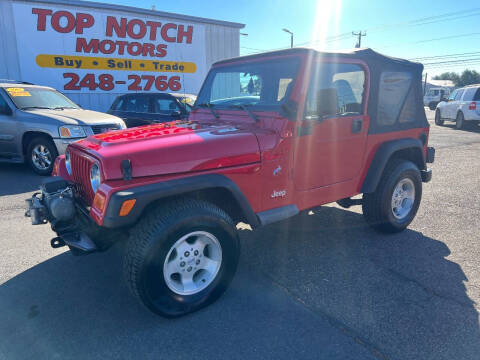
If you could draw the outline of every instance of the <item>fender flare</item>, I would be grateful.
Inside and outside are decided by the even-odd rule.
[[[399,139],[386,142],[380,145],[376,152],[374,157],[370,164],[368,172],[363,182],[361,189],[361,193],[371,193],[375,191],[378,184],[379,183],[384,170],[389,160],[395,152],[407,149],[413,149],[418,150],[421,155],[421,160],[424,167],[418,170],[424,170],[426,166],[426,161],[422,142],[418,139],[408,138],[403,139]]]
[[[215,188],[223,188],[230,192],[236,201],[248,222],[253,227],[260,226],[259,219],[251,207],[247,199],[238,186],[231,180],[224,175],[216,174],[205,174],[207,175],[189,176],[189,177],[134,187],[129,189],[116,192],[110,197],[103,221],[103,226],[110,228],[115,228],[130,225],[136,222],[146,207],[153,202],[165,198],[177,195],[180,196],[195,191],[205,190]],[[137,200],[129,215],[121,217],[119,214],[120,209],[124,201],[135,198]]]

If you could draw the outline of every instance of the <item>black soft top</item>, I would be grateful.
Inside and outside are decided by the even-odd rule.
[[[245,56],[219,61],[213,65],[239,62],[276,56],[303,54],[316,58],[355,59],[361,60],[367,64],[370,72],[370,93],[368,107],[368,114],[371,119],[369,133],[377,133],[427,127],[429,126],[423,104],[422,76],[423,64],[398,58],[383,55],[369,48],[355,49],[343,51],[329,52],[318,51],[310,48],[294,48]],[[406,88],[394,87],[405,79],[405,73],[411,80]],[[394,122],[384,119],[395,117]]]

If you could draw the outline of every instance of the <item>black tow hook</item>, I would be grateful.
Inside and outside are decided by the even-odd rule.
[[[60,237],[56,237],[52,239],[51,239],[50,243],[52,248],[59,248],[65,246],[66,246],[66,244],[64,240]]]

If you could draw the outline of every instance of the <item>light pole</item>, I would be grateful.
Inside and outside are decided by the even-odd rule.
[[[293,48],[293,32],[292,32],[289,30],[285,28],[281,29],[285,32],[290,34],[291,42],[291,48]]]

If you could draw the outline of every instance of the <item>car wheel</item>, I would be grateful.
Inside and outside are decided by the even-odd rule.
[[[32,139],[28,144],[26,153],[27,161],[30,167],[38,174],[44,176],[50,175],[52,172],[55,160],[58,155],[57,149],[52,140],[44,136],[40,136]]]
[[[366,220],[372,227],[381,232],[394,233],[404,230],[412,221],[416,214],[420,204],[422,193],[422,183],[419,169],[414,163],[404,160],[394,160],[388,165],[384,172],[375,192],[373,193],[364,194],[362,207],[364,216]]]
[[[435,102],[431,102],[429,105],[429,109],[431,110],[435,110],[438,103]]]
[[[439,126],[443,126],[444,122],[444,120],[442,120],[440,111],[438,108],[435,113],[435,124]]]
[[[208,202],[185,198],[176,200],[150,209],[148,214],[131,230],[124,261],[124,271],[127,282],[134,296],[151,311],[166,317],[178,317],[197,310],[212,303],[220,297],[230,284],[237,267],[240,249],[238,235],[232,219],[222,210]]]
[[[464,126],[464,116],[462,112],[460,112],[457,114],[456,121],[456,126],[455,124],[456,129],[462,129]]]

